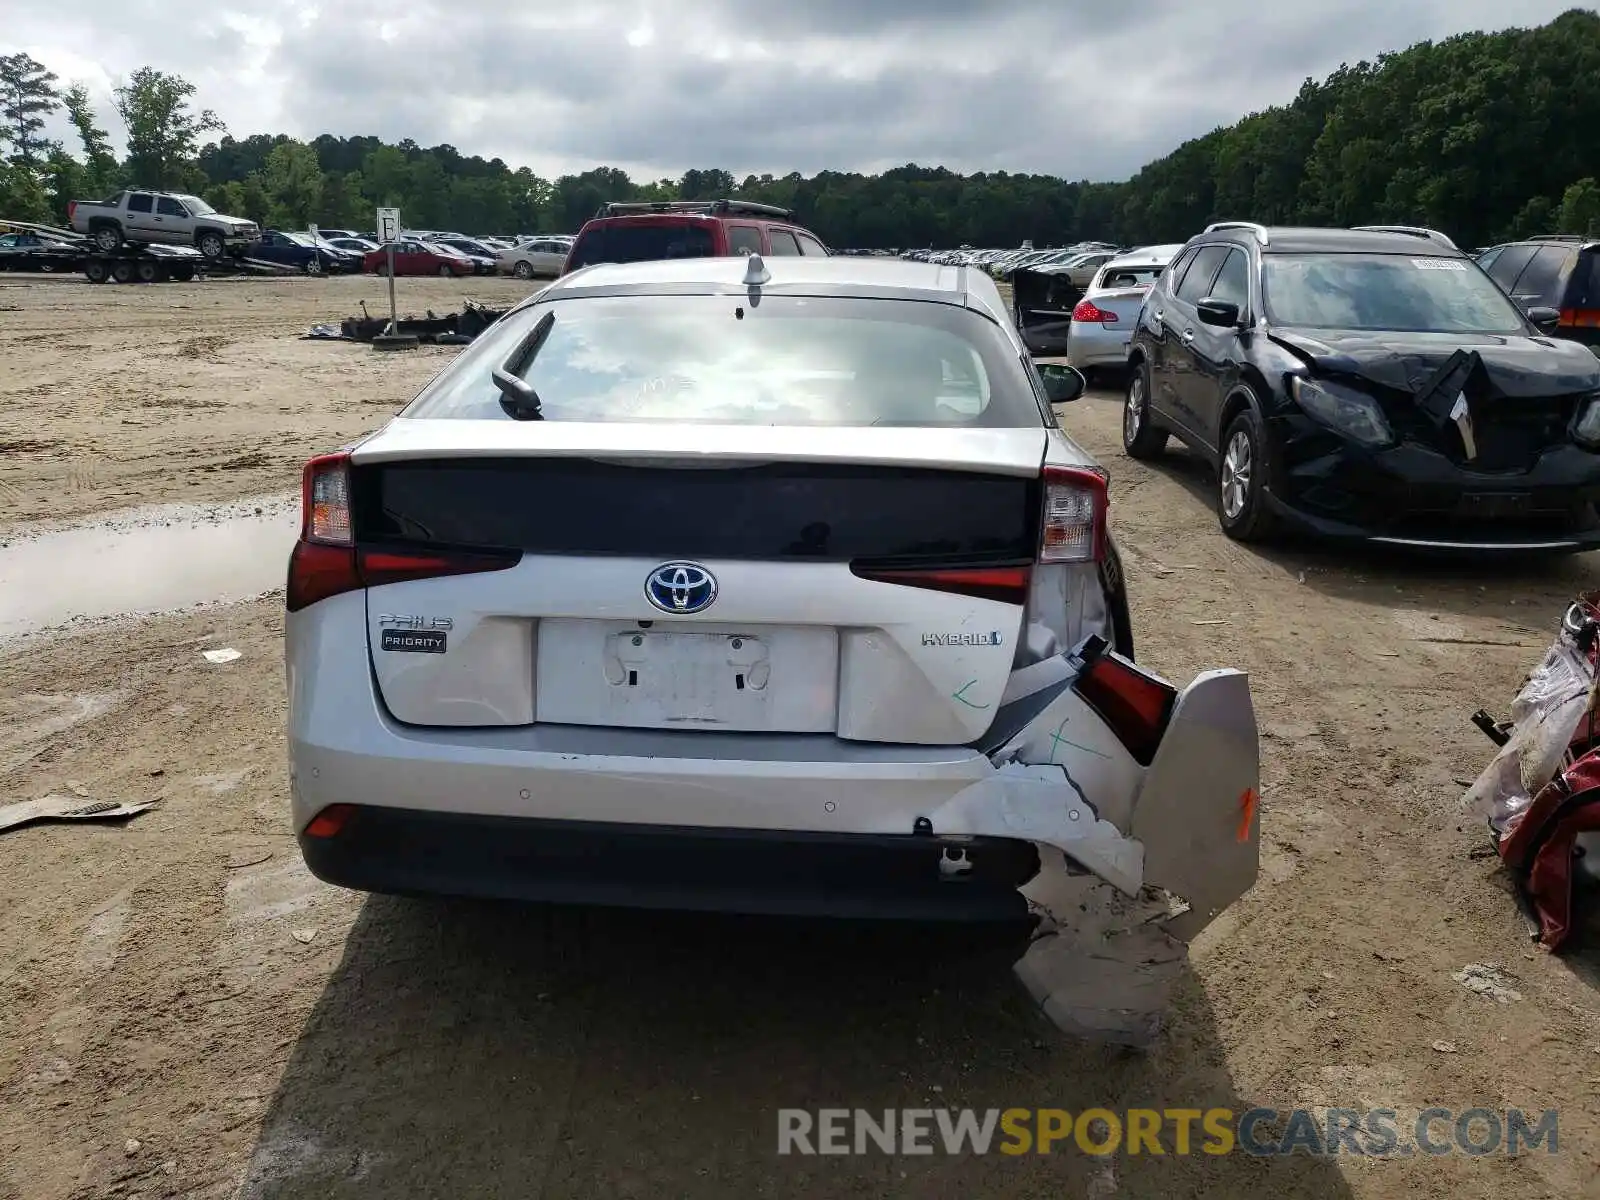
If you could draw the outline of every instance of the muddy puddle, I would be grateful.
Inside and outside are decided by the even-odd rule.
[[[198,604],[243,600],[283,586],[288,554],[297,532],[298,496],[277,495],[226,504],[166,505],[126,510],[86,524],[4,535],[0,540],[0,641],[71,624],[168,612]]]

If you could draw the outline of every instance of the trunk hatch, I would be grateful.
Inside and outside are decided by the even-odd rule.
[[[351,487],[356,538],[370,546],[520,550],[523,560],[511,570],[385,584],[368,592],[369,645],[380,694],[395,719],[417,725],[515,725],[539,722],[625,727],[834,734],[865,741],[958,745],[982,735],[998,709],[1016,651],[1023,606],[993,599],[863,579],[851,567],[1017,566],[1032,562],[1038,543],[1044,430],[1003,431],[980,470],[931,465],[890,467],[873,461],[878,440],[921,430],[849,430],[858,461],[752,461],[748,451],[665,457],[621,448],[604,459],[526,454],[391,459],[380,435],[353,456]],[[715,600],[679,613],[652,602],[646,580],[666,563],[703,567],[715,578]]]

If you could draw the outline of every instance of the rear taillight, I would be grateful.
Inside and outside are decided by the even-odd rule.
[[[1045,563],[1085,562],[1097,561],[1103,556],[1108,502],[1106,475],[1095,467],[1048,467],[1044,468],[1044,497],[1038,562]]]
[[[1073,685],[1074,690],[1100,717],[1140,765],[1148,765],[1153,759],[1170,720],[1177,696],[1176,690],[1163,681],[1145,673],[1130,661],[1110,650],[1104,639],[1092,635],[1078,651],[1080,671]]]
[[[328,545],[351,546],[354,540],[351,519],[348,454],[337,453],[312,458],[304,467],[302,492],[303,508],[302,536],[306,541]]]
[[[480,550],[464,551],[356,545],[353,531],[348,454],[341,453],[316,457],[308,462],[303,473],[303,511],[301,536],[291,552],[286,590],[286,609],[292,613],[317,602],[346,592],[392,583],[463,574],[503,570],[516,565],[522,555],[516,550]]]
[[[1045,467],[1043,474],[1041,526],[1037,564],[1047,565],[1096,562],[1103,557],[1106,536],[1107,482],[1104,472],[1092,467]],[[875,566],[852,562],[851,569],[856,576],[874,581],[954,593],[1019,605],[1027,604],[1033,577],[1033,564],[935,567],[931,566]]]
[[[1571,308],[1561,310],[1560,318],[1558,323],[1560,327],[1575,328],[1600,328],[1600,310]]]
[[[1072,320],[1081,323],[1091,323],[1114,324],[1118,322],[1118,315],[1113,311],[1100,309],[1090,301],[1086,299],[1080,301],[1075,307],[1072,313]]]
[[[851,564],[852,573],[861,578],[881,582],[953,593],[1020,605],[1026,601],[1031,569],[1027,566],[947,568],[879,568]]]

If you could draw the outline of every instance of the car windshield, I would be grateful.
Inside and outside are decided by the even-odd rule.
[[[658,224],[620,223],[596,225],[577,241],[569,266],[571,270],[597,263],[628,263],[640,261],[714,256],[715,251],[710,227],[702,221]]]
[[[1267,315],[1274,324],[1355,331],[1515,334],[1526,332],[1525,319],[1503,292],[1472,262],[1459,258],[1435,258],[1398,254],[1273,254],[1264,257],[1264,296]]]
[[[307,247],[311,247],[317,244],[310,235],[302,233],[286,233],[282,236],[299,245]]]
[[[517,371],[537,392],[546,420],[598,422],[667,422],[811,426],[932,425],[1006,427],[1041,425],[1042,413],[1021,363],[994,322],[957,306],[919,302],[767,296],[757,306],[740,297],[673,296],[556,298],[496,324],[401,415],[421,419],[507,419],[491,375],[547,317],[551,322],[531,361]]]
[[[174,198],[184,205],[192,215],[202,216],[214,214],[216,210],[198,197],[190,195],[175,195]]]

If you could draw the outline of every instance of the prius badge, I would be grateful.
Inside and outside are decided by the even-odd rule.
[[[1476,450],[1474,430],[1469,406],[1464,390],[1459,395],[1449,414],[1451,420],[1455,422],[1462,438],[1466,458],[1471,461],[1476,459]]]
[[[714,576],[703,566],[690,561],[676,561],[661,564],[648,575],[645,585],[645,596],[655,608],[670,614],[685,615],[697,613],[709,608],[718,596],[718,585]]]

